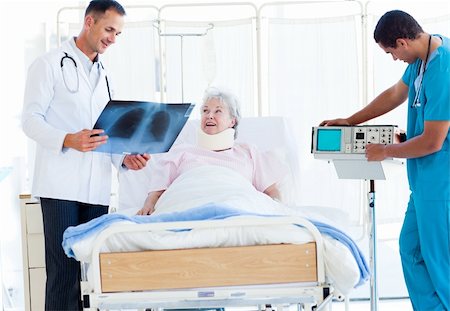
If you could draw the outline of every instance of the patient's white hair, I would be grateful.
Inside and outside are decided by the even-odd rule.
[[[202,102],[205,104],[211,99],[218,99],[222,103],[226,104],[229,111],[231,117],[235,119],[235,124],[233,127],[235,130],[234,138],[236,139],[238,134],[237,128],[241,118],[240,111],[240,104],[236,96],[232,93],[227,90],[221,89],[217,87],[209,87],[205,90]]]

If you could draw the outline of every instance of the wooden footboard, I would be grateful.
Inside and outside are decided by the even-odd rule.
[[[210,248],[112,253],[100,253],[101,288],[104,293],[111,292],[180,289],[204,287],[254,285],[305,282],[317,282],[316,249],[316,243],[309,243],[300,245],[287,244],[283,245],[269,245],[217,248]]]

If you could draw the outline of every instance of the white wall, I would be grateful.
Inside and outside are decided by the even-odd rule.
[[[232,6],[219,12],[212,6],[197,7],[179,10],[168,8],[162,10],[164,18],[168,20],[166,31],[189,32],[203,29],[209,20],[220,19],[209,37],[184,39],[184,101],[199,102],[203,88],[210,83],[231,86],[244,103],[244,116],[265,115],[284,115],[295,123],[293,135],[297,140],[300,165],[299,204],[335,205],[349,214],[352,225],[362,225],[365,219],[365,184],[358,181],[338,181],[331,166],[312,159],[309,150],[310,128],[325,118],[347,115],[361,107],[382,90],[399,79],[406,65],[401,62],[394,63],[372,40],[373,23],[386,11],[399,8],[407,11],[417,18],[427,31],[450,35],[450,4],[446,1],[406,1],[376,1],[359,3],[351,1],[331,3],[298,4],[291,6],[265,6],[260,12],[263,17],[260,54],[257,53],[257,33],[252,5],[238,10]],[[21,132],[20,121],[24,83],[27,68],[36,57],[56,45],[56,13],[63,6],[85,6],[89,1],[11,1],[1,2],[0,29],[4,29],[0,54],[0,90],[1,98],[0,131],[2,139],[2,151],[0,155],[0,167],[12,168],[11,172],[0,184],[0,197],[2,209],[0,240],[1,281],[10,294],[2,297],[6,308],[21,307],[21,272],[20,230],[18,194],[30,191],[33,160],[33,143],[29,142]],[[159,40],[151,26],[137,23],[144,16],[147,21],[156,17],[157,11],[129,9],[128,36],[124,30],[123,38],[106,55],[112,77],[122,97],[157,100],[179,101],[181,97],[179,39],[164,40],[167,57],[167,94],[161,88],[159,67],[164,60],[159,59]],[[407,189],[404,171],[400,171],[392,180],[378,183],[377,197],[382,227],[382,257],[389,259],[381,264],[382,269],[394,269],[380,278],[388,281],[394,277],[398,282],[390,288],[383,282],[380,295],[405,295],[397,253],[396,239],[400,222],[406,206]],[[373,123],[406,125],[405,109],[399,110]],[[171,3],[182,2],[158,0],[150,4],[159,7]],[[124,5],[148,4],[148,1],[124,1]],[[65,28],[67,34],[76,34],[79,26]],[[261,81],[257,77],[258,55],[261,62]],[[360,236],[362,228],[355,229],[354,237]],[[358,295],[367,296],[367,288],[363,288]],[[253,1],[257,9],[265,2]],[[361,247],[366,248],[367,240],[361,239]],[[362,49],[365,42],[368,47],[367,53]],[[368,8],[368,15],[362,14]]]

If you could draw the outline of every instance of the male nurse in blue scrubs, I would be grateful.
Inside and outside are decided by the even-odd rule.
[[[374,32],[375,41],[386,53],[391,54],[394,60],[398,59],[409,63],[401,79],[374,99],[369,105],[347,118],[322,121],[321,125],[356,125],[380,116],[399,106],[407,100],[408,110],[407,141],[392,145],[373,144],[368,146],[366,156],[369,161],[381,161],[388,157],[407,158],[407,169],[411,194],[400,237],[400,252],[405,280],[414,310],[425,311],[450,310],[450,160],[449,156],[450,142],[449,128],[450,120],[450,39],[441,35],[426,33],[413,17],[402,11],[396,10],[385,13],[378,22]]]

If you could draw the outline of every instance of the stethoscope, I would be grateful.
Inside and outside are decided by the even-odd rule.
[[[67,90],[71,93],[77,93],[79,90],[79,76],[77,68],[77,64],[73,57],[72,57],[66,52],[64,52],[65,55],[61,58],[60,65],[61,67],[64,84]],[[76,84],[75,88],[70,88],[66,80],[66,72],[64,69],[64,60],[70,60],[73,64],[77,74],[76,75],[77,77]],[[105,73],[105,77],[108,94],[110,100],[112,99],[111,96],[108,78],[107,77]],[[104,70],[104,68],[101,62],[99,62],[103,70]]]
[[[430,34],[428,42],[428,45],[426,58],[424,63],[420,62],[422,63],[418,67],[417,77],[421,79],[420,80],[419,85],[416,89],[416,92],[415,97],[412,104],[411,103],[411,108],[417,108],[421,107],[420,96],[421,90],[422,92],[422,87],[425,71],[426,71],[429,57],[431,44],[432,35]],[[420,75],[420,71],[422,71],[422,73],[421,78]]]

